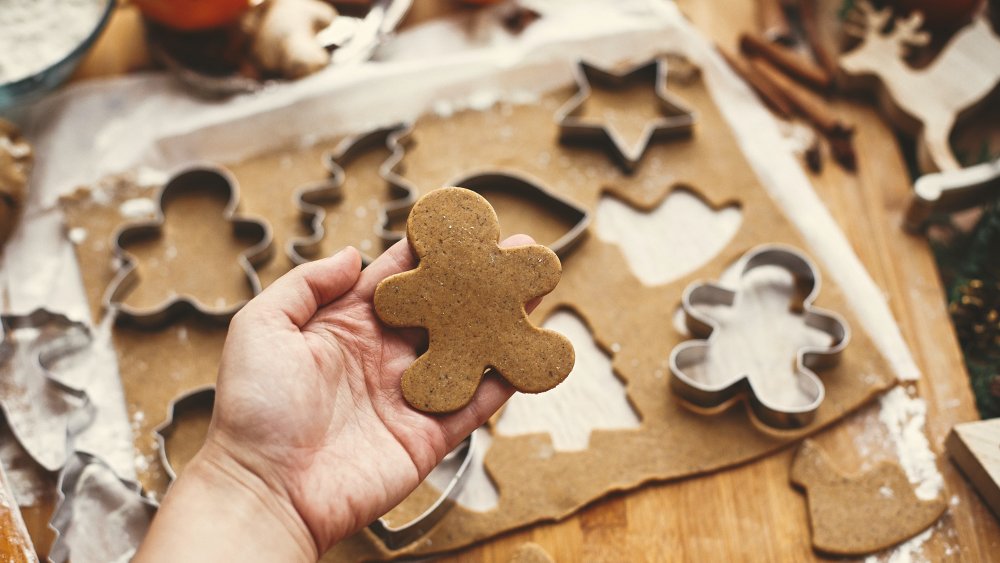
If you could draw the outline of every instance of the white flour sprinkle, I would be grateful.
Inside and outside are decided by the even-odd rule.
[[[900,462],[911,483],[915,484],[917,497],[924,500],[930,500],[938,497],[944,485],[943,478],[937,467],[935,454],[931,449],[924,431],[927,407],[925,401],[918,397],[911,397],[903,387],[898,386],[885,394],[881,399],[881,409],[878,417],[888,430]]]
[[[38,72],[59,61],[85,40],[96,26],[107,4],[106,0],[0,0],[0,58],[0,83],[9,82],[22,79]]]
[[[68,235],[67,235],[70,241],[78,245],[84,242],[87,238],[87,233],[86,229],[80,227],[76,227],[69,230]]]
[[[874,556],[870,556],[865,559],[865,563],[876,563],[880,562],[889,563],[922,563],[928,561],[923,552],[923,545],[932,535],[935,527],[931,527],[920,534],[905,542],[883,557]]]
[[[122,203],[119,208],[121,215],[127,218],[140,218],[156,214],[157,209],[157,203],[149,198],[133,198]]]

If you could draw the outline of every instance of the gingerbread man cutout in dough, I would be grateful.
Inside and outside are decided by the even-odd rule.
[[[461,188],[443,188],[429,193],[414,205],[407,222],[407,238],[420,263],[416,269],[389,277],[378,285],[373,303],[381,320],[392,327],[425,327],[429,333],[429,348],[403,373],[402,388],[406,401],[424,412],[452,412],[469,404],[486,370],[492,368],[520,392],[537,393],[552,389],[570,373],[576,358],[570,341],[560,334],[530,324],[524,304],[553,290],[559,281],[562,267],[556,254],[540,244],[501,249],[498,245],[500,234],[499,220],[489,202],[477,193]]]

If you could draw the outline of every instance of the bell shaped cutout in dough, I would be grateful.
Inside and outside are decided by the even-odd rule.
[[[611,195],[602,196],[597,206],[595,232],[600,239],[619,247],[632,272],[644,285],[653,286],[665,284],[680,278],[707,263],[724,249],[737,232],[742,222],[742,213],[738,205],[732,204],[714,208],[692,192],[682,189],[674,189],[655,208],[647,212],[638,209]]]

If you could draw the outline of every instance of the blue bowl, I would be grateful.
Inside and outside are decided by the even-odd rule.
[[[106,26],[108,22],[116,4],[116,0],[108,0],[100,19],[87,38],[61,59],[44,69],[34,74],[12,82],[0,83],[0,110],[22,103],[37,99],[61,85],[70,77]]]

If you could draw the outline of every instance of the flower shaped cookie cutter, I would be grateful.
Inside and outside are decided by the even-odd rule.
[[[239,190],[237,181],[231,173],[223,168],[206,164],[189,167],[175,174],[161,189],[157,197],[157,210],[154,219],[122,226],[113,237],[114,253],[121,265],[103,297],[105,310],[116,310],[119,319],[146,327],[162,326],[174,317],[186,311],[193,311],[211,320],[226,323],[245,304],[246,300],[231,305],[211,306],[201,302],[195,295],[177,294],[152,307],[134,307],[122,301],[139,281],[136,260],[125,248],[133,242],[161,236],[165,220],[164,208],[173,200],[186,194],[212,192],[225,197],[227,202],[223,213],[225,220],[231,223],[235,236],[252,238],[259,241],[240,254],[238,261],[253,295],[257,295],[261,290],[261,283],[254,267],[265,263],[272,255],[272,230],[266,222],[238,216]]]
[[[72,536],[84,534],[93,535],[94,529],[73,529],[94,519],[93,508],[76,511],[76,503],[92,506],[96,504],[115,517],[113,526],[104,526],[108,536],[117,536],[116,547],[126,551],[130,540],[137,541],[145,535],[158,507],[157,503],[144,495],[138,482],[120,478],[104,460],[83,451],[75,451],[67,461],[58,481],[56,506],[48,525],[55,534],[51,546],[48,561],[64,563],[75,557],[78,561],[81,555],[71,553]],[[105,545],[105,549],[112,549],[111,545]]]
[[[49,368],[57,361],[81,351],[91,344],[91,333],[85,324],[73,321],[63,315],[42,309],[38,309],[26,315],[0,315],[0,409],[13,435],[29,455],[49,472],[61,468],[72,451],[71,443],[74,436],[91,424],[96,412],[85,391],[74,387],[54,376]]]
[[[694,377],[688,370],[706,361],[718,323],[698,308],[706,306],[733,306],[738,298],[737,292],[711,283],[694,282],[685,289],[681,300],[687,327],[695,339],[683,342],[675,347],[670,355],[671,387],[682,398],[699,407],[716,409],[744,394],[755,416],[766,425],[778,428],[794,428],[809,425],[825,396],[825,387],[814,370],[835,366],[850,340],[850,327],[839,314],[815,307],[813,303],[820,290],[820,275],[818,269],[809,258],[797,249],[781,245],[763,245],[750,250],[741,260],[741,278],[756,267],[777,266],[793,275],[796,291],[791,308],[793,312],[802,316],[805,324],[830,336],[830,346],[805,346],[797,350],[795,362],[797,390],[809,400],[803,404],[785,404],[761,392],[749,371],[729,374],[718,382],[707,382]]]
[[[379,167],[379,175],[387,182],[392,198],[380,207],[379,215],[373,228],[377,236],[385,243],[396,242],[403,234],[389,231],[388,226],[393,219],[405,215],[416,201],[416,189],[393,172],[403,157],[404,145],[411,131],[411,126],[406,123],[398,123],[344,139],[334,149],[323,156],[323,163],[329,174],[327,179],[301,188],[294,196],[303,221],[309,226],[312,234],[308,237],[292,239],[286,244],[286,253],[293,263],[302,264],[314,258],[326,233],[323,224],[326,214],[322,204],[341,200],[343,186],[346,179],[345,165],[364,153],[383,144],[390,152],[390,157]],[[372,257],[362,252],[363,263],[371,263]]]
[[[560,141],[567,143],[607,143],[625,170],[630,173],[635,170],[652,141],[660,139],[691,136],[696,118],[694,112],[683,102],[667,90],[667,60],[655,59],[633,66],[620,73],[600,68],[584,61],[579,61],[574,68],[574,76],[577,88],[577,93],[556,111],[556,120],[560,129]],[[636,145],[629,147],[618,131],[606,123],[581,117],[585,104],[592,92],[592,84],[598,84],[610,89],[622,89],[639,79],[652,80],[662,116],[649,121],[644,128]]]

